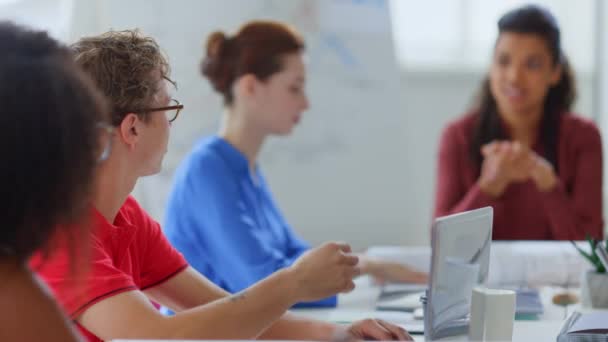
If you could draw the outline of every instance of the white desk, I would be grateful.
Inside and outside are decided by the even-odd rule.
[[[356,280],[357,288],[349,294],[339,295],[338,308],[326,309],[295,309],[291,311],[302,316],[323,320],[343,323],[366,318],[384,318],[391,322],[394,318],[398,322],[400,313],[390,313],[375,310],[376,300],[380,292],[379,288],[371,285],[369,278],[361,277]],[[541,296],[546,311],[539,321],[515,321],[514,325],[513,342],[543,341],[555,341],[565,317],[565,308],[551,304],[551,296],[563,290],[559,288],[546,287],[541,290]],[[589,311],[581,309],[579,304],[568,309],[569,313],[575,310],[584,311]],[[424,341],[424,337],[420,335],[413,335],[415,341]],[[408,313],[401,313],[405,317]],[[459,340],[466,340],[466,338],[460,338]]]
[[[375,303],[381,290],[377,287],[372,286],[368,277],[362,277],[356,280],[357,288],[350,293],[339,296],[338,307],[334,309],[295,309],[291,311],[297,314],[312,318],[336,322],[349,322],[355,320],[367,318],[381,318],[398,323],[401,316],[404,320],[409,318],[407,313],[402,313],[400,318],[399,313],[395,313],[375,310]],[[546,287],[541,290],[541,296],[546,311],[538,321],[515,321],[513,337],[513,342],[534,341],[555,341],[565,316],[565,308],[551,304],[551,297],[562,289]],[[424,337],[420,335],[413,335],[416,341],[424,341]],[[578,306],[567,310],[571,312],[579,307]]]

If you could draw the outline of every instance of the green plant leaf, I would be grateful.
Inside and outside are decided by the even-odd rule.
[[[591,246],[591,256],[593,260],[594,265],[596,269],[596,272],[600,273],[604,273],[607,271],[606,270],[603,264],[600,259],[599,255],[597,254],[597,250],[598,240],[591,238],[591,236],[587,234],[587,239],[589,242]]]
[[[606,270],[599,259],[593,247],[592,243],[589,238],[588,240],[591,244],[592,250],[591,248],[592,253],[589,253],[585,251],[578,246],[576,244],[573,240],[570,241],[576,250],[586,259],[590,262],[595,269],[596,272],[600,273],[604,273],[607,271]]]

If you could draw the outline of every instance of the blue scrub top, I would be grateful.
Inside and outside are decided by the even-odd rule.
[[[251,174],[246,156],[217,135],[199,140],[192,152],[182,163],[176,172],[173,188],[166,209],[164,231],[170,241],[186,258],[191,265],[217,285],[232,293],[240,291],[280,269],[291,265],[310,246],[295,235],[275,204],[261,171],[256,167],[255,174]],[[334,296],[315,302],[298,303],[298,307],[335,307],[338,299]]]

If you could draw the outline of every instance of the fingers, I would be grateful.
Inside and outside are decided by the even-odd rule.
[[[340,328],[335,331],[335,332],[330,341],[333,342],[351,342],[358,341],[361,339],[359,339],[354,335],[349,333],[346,329]]]
[[[488,157],[488,156],[493,154],[497,152],[497,150],[501,147],[500,142],[496,141],[494,141],[492,142],[482,146],[481,149],[481,153],[484,157]]]
[[[550,162],[549,162],[544,158],[541,157],[537,155],[535,155],[534,162],[535,165],[541,168],[545,169],[549,171],[553,170],[553,167]]]
[[[387,283],[387,280],[381,277],[376,276],[372,276],[372,280],[374,285],[378,286],[382,286]]]
[[[517,159],[528,154],[529,148],[517,141],[494,141],[490,143],[482,146],[481,151],[482,155],[486,157],[503,154],[501,155],[508,156],[509,160]]]
[[[542,158],[538,156],[536,156],[533,161],[533,164],[531,168],[531,172],[534,178],[535,177],[539,176],[542,174],[545,164],[543,163],[547,162]]]
[[[423,272],[415,272],[413,276],[412,277],[411,282],[420,284],[424,284],[428,283],[428,274]]]
[[[355,267],[351,270],[351,274],[352,278],[354,278],[360,276],[362,272],[361,273],[361,269],[359,267]]]
[[[359,257],[355,255],[351,254],[344,254],[340,256],[340,263],[343,264],[350,266],[356,266],[359,262]]]
[[[531,176],[531,172],[536,166],[535,158],[536,154],[527,146],[517,141],[501,141],[497,142],[493,142],[482,147],[484,157],[493,167],[489,168],[484,174],[487,179],[493,180],[502,177],[508,181],[522,182],[528,180]],[[494,170],[494,172],[489,171]]]
[[[553,172],[553,166],[545,159],[537,155],[535,155],[532,162],[532,168],[531,166],[532,173],[537,175],[541,175],[545,173],[549,173]]]
[[[343,252],[346,253],[352,253],[352,250],[349,244],[344,243],[340,242],[333,243],[335,246]]]
[[[368,319],[362,322],[362,327],[361,336],[362,334],[365,340],[370,339],[382,341],[394,340],[395,339],[392,333],[381,325],[377,320],[372,319]]]
[[[348,293],[354,290],[356,286],[354,282],[351,280],[345,282],[347,283],[343,286],[341,291],[338,292],[344,293]]]
[[[395,340],[406,341],[413,341],[413,339],[406,330],[396,325],[387,322],[382,320],[377,320],[378,324],[379,324],[393,335],[394,339]]]
[[[345,293],[351,292],[355,288],[355,284],[353,280],[355,278],[361,274],[360,269],[357,267],[353,267],[351,268],[347,268],[344,272],[344,283],[340,292]]]
[[[538,156],[534,151],[528,150],[518,161],[514,162],[514,167],[520,170],[520,173],[525,173],[533,176],[533,175],[542,163],[542,161],[546,161],[542,157]]]
[[[362,321],[357,322],[350,326],[349,333],[353,335],[357,338],[368,340],[394,340],[413,341],[412,337],[408,334],[406,330],[398,326],[381,320],[371,319],[367,319]]]
[[[350,266],[356,266],[359,262],[359,258],[356,254],[352,254],[351,246],[345,243],[331,242],[321,248],[329,249],[332,253],[338,250],[338,260],[339,264],[342,264]]]
[[[333,249],[331,253],[336,257],[337,265],[340,265],[342,271],[340,272],[342,279],[342,283],[340,287],[336,289],[338,292],[347,293],[353,290],[355,286],[353,279],[361,274],[361,270],[357,266],[359,262],[359,257],[352,253],[351,247],[348,244],[335,242],[336,243],[329,243],[327,248]]]
[[[532,158],[529,148],[523,145],[520,142],[516,141],[510,144],[511,147],[509,151],[509,159],[517,163],[518,162],[528,161],[532,159],[531,156]]]

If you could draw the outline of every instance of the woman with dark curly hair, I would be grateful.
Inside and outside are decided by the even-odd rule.
[[[443,134],[440,145],[435,217],[486,206],[494,207],[494,225],[493,238],[499,240],[582,240],[588,235],[600,239],[603,235],[602,202],[602,153],[600,133],[592,122],[570,112],[576,94],[573,74],[561,47],[560,30],[554,17],[549,11],[541,7],[530,5],[509,11],[498,22],[499,34],[495,44],[494,55],[488,78],[483,84],[478,105],[471,113],[449,124]]]
[[[89,198],[91,194],[94,169],[105,149],[102,139],[109,141],[106,112],[102,98],[89,80],[72,61],[70,51],[41,31],[31,31],[3,21],[0,25],[0,101],[2,105],[0,111],[0,144],[4,147],[0,173],[1,184],[0,214],[3,218],[3,227],[0,231],[0,305],[2,309],[0,313],[0,341],[69,341],[78,340],[73,330],[44,287],[31,272],[26,263],[32,252],[41,249],[46,250],[48,240],[54,235],[68,237],[68,243],[85,237],[86,229],[77,227],[87,227]],[[77,252],[75,243],[70,245],[72,252]]]

